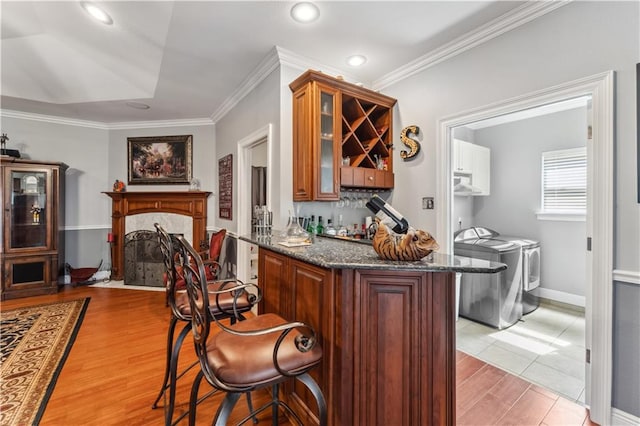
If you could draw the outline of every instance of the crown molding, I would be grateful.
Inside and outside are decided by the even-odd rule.
[[[11,110],[0,109],[0,117],[16,118],[65,125],[98,129],[103,130],[132,129],[173,127],[214,125],[214,123],[210,118],[175,120],[160,120],[132,122],[121,122],[109,123],[66,118],[62,117],[23,112]]]
[[[380,90],[436,65],[503,34],[519,27],[537,18],[553,11],[569,3],[574,0],[553,0],[549,1],[530,1],[473,30],[434,50],[418,58],[374,81],[372,85],[375,90]]]
[[[345,80],[354,82],[358,79],[344,70],[328,66],[308,57],[296,53],[278,46],[274,47],[278,53],[280,64],[284,65],[303,71],[310,69],[316,70],[332,76],[342,76]]]
[[[62,117],[16,111],[14,110],[0,109],[0,117],[14,118],[28,120],[52,123],[57,124],[92,128],[105,130],[109,129],[107,123],[77,119],[66,118]]]
[[[279,60],[276,48],[273,48],[258,65],[247,77],[233,93],[222,104],[211,116],[211,120],[215,123],[223,117],[259,84],[279,66]]]
[[[215,124],[210,118],[198,118],[194,119],[163,120],[131,122],[125,122],[107,123],[106,125],[109,130],[132,129],[155,128],[173,127],[196,126],[211,126]]]
[[[278,67],[284,65],[304,71],[308,69],[317,69],[334,76],[342,75],[347,80],[355,81],[355,78],[342,70],[324,65],[310,58],[295,53],[279,46],[275,46],[261,62],[222,105],[212,114],[211,119],[213,122],[217,122],[223,117],[269,75]]]

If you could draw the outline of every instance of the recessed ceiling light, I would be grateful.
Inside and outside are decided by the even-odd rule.
[[[105,11],[95,4],[90,2],[84,1],[80,3],[84,10],[88,13],[95,19],[107,25],[113,25],[113,19]]]
[[[291,17],[296,21],[302,23],[309,23],[314,21],[318,19],[320,12],[318,7],[314,4],[310,2],[299,2],[294,5],[291,9]]]
[[[143,110],[151,109],[150,108],[150,106],[146,104],[139,102],[132,101],[128,101],[127,103],[126,101],[126,105],[132,108]]]
[[[348,56],[347,61],[348,65],[355,67],[361,66],[362,65],[367,62],[367,58],[365,56],[361,55],[353,55],[349,57]]]

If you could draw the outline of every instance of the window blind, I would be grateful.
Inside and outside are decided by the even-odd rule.
[[[586,147],[552,151],[542,153],[542,212],[586,212],[587,182],[587,160]]]

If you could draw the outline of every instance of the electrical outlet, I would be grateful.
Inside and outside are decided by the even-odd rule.
[[[423,197],[422,200],[422,208],[425,209],[434,209],[434,198],[432,197]]]

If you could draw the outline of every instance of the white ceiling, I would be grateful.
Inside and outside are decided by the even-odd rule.
[[[113,17],[114,25],[107,26],[91,19],[76,1],[2,1],[0,5],[1,19],[1,97],[2,109],[108,123],[161,120],[202,119],[213,118],[254,72],[278,47],[280,52],[325,67],[323,71],[333,74],[338,73],[369,86],[412,61],[499,17],[524,3],[520,1],[354,1],[316,2],[321,12],[320,20],[310,24],[298,24],[290,18],[289,11],[294,2],[284,1],[128,1],[96,2]],[[367,63],[358,69],[346,65],[346,58],[353,54],[362,54],[368,57]],[[147,111],[126,107],[126,101],[136,101],[151,105]]]

